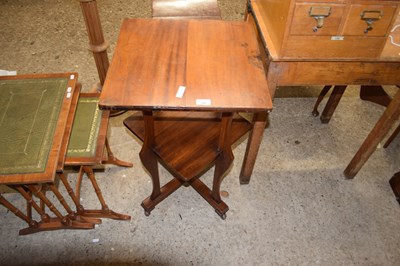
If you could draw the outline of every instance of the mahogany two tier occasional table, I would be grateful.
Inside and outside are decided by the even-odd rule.
[[[142,206],[148,216],[155,206],[181,186],[192,186],[216,211],[224,219],[229,208],[220,198],[220,188],[223,177],[233,160],[231,144],[251,129],[251,124],[237,115],[237,111],[254,113],[255,126],[262,127],[261,136],[268,112],[273,108],[255,34],[251,24],[244,22],[230,22],[214,20],[127,19],[123,22],[115,51],[100,98],[99,108],[110,110],[141,110],[143,115],[133,115],[124,121],[125,125],[144,142],[139,155],[144,166],[150,173],[153,183],[152,194],[142,202]],[[169,183],[160,188],[158,162],[165,166],[174,177]],[[198,178],[208,169],[214,165],[215,169],[212,188],[209,188]],[[254,160],[246,166],[254,164],[255,157],[251,153],[253,147],[257,150],[262,136],[253,137],[253,145],[248,145],[245,161],[250,162],[252,156]]]

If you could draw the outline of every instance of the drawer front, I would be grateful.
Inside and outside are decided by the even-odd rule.
[[[296,3],[292,21],[290,29],[290,35],[337,35],[338,31],[345,9],[345,5],[341,4],[317,3]]]
[[[332,37],[328,36],[290,36],[287,41],[286,47],[283,54],[283,58],[288,59],[341,59],[345,58],[352,59],[375,58],[379,57],[382,48],[385,42],[385,38],[377,37],[371,37],[369,38],[353,36],[347,36],[340,40],[332,40]]]
[[[397,7],[396,5],[372,5],[352,4],[344,26],[343,35],[356,36],[379,36],[383,37],[388,33],[391,22],[396,11]]]

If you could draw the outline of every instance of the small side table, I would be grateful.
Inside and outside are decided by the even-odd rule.
[[[162,201],[181,186],[192,186],[216,211],[224,219],[229,208],[220,198],[220,187],[225,173],[233,161],[231,144],[251,128],[246,121],[233,115],[237,112],[253,112],[258,122],[265,125],[266,113],[272,109],[272,104],[255,33],[251,25],[246,22],[231,22],[211,20],[126,19],[123,23],[111,65],[101,95],[99,104],[100,108],[110,110],[142,110],[143,118],[132,116],[125,121],[125,125],[144,141],[140,155],[143,164],[150,174],[153,182],[152,194],[143,201],[142,205],[147,215]],[[161,188],[157,166],[158,162],[164,165],[175,178]],[[214,165],[215,169],[212,189],[208,188],[199,178],[207,169]]]

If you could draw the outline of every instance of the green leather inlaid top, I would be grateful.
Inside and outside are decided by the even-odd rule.
[[[68,78],[44,78],[42,79],[6,80],[0,80],[0,174],[40,173],[45,171],[46,164],[54,135],[66,88],[68,82]]]
[[[79,100],[74,120],[70,139],[67,153],[67,157],[94,157],[96,150],[96,146],[101,119],[102,113],[98,106],[98,98],[89,98],[83,97],[79,99]]]

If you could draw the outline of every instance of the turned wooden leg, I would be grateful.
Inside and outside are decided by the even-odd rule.
[[[109,209],[103,197],[101,190],[96,181],[94,175],[93,170],[91,167],[87,166],[82,166],[84,170],[92,184],[96,194],[104,211],[109,211]]]
[[[42,208],[33,200],[31,192],[27,192],[24,187],[17,185],[18,186],[14,186],[17,190],[34,209],[38,212],[41,217],[41,221],[46,222],[47,222],[50,220],[50,216],[49,215],[45,213],[44,209]]]
[[[85,227],[87,223],[92,224],[101,224],[101,220],[100,219],[88,218],[84,217],[87,215],[85,213],[86,211],[80,201],[80,197],[78,198],[77,196],[68,182],[67,178],[66,177],[63,173],[58,174],[70,197],[73,201],[75,205],[76,209],[76,215],[74,212],[74,215],[70,217],[73,218],[74,222],[78,224],[78,222],[81,222]],[[79,172],[77,186],[80,185],[76,188],[80,196],[80,188],[80,187],[82,180],[81,181],[82,177],[83,174],[81,170]]]
[[[38,223],[25,214],[12,204],[7,200],[0,194],[0,204],[2,204],[4,206],[18,217],[24,221],[31,227],[37,227]]]
[[[264,131],[267,121],[267,116],[268,116],[267,112],[262,112],[260,113],[255,113],[253,119],[253,128],[250,133],[242,166],[240,176],[240,184],[248,184],[250,181],[252,173],[256,160],[259,148],[260,147]]]
[[[26,191],[24,187],[19,185],[13,186],[41,216],[41,220],[36,226],[23,229],[19,231],[19,235],[24,235],[31,234],[43,231],[48,231],[62,229],[90,229],[94,228],[94,224],[90,223],[79,223],[73,220],[68,217],[62,215],[45,195],[42,191],[39,185],[28,185],[29,191],[30,192]],[[31,193],[37,196],[41,201],[41,203],[45,204],[57,217],[53,218],[46,214],[44,207],[39,206],[32,198]]]
[[[69,220],[68,218],[63,216],[60,212],[54,205],[43,193],[40,188],[40,186],[34,185],[29,185],[27,186],[32,193],[42,201],[44,202],[46,206],[50,209],[50,211],[54,213],[56,216],[63,224],[68,225],[70,221]]]
[[[77,0],[80,2],[81,8],[85,21],[88,34],[89,42],[89,50],[93,52],[94,57],[98,73],[101,85],[105,84],[104,83],[109,66],[109,61],[107,53],[107,48],[109,47],[109,43],[104,39],[103,33],[96,1],[97,0]]]
[[[77,197],[69,183],[66,177],[63,173],[59,173],[58,176],[59,174],[60,179],[65,187],[69,195],[73,201],[76,207],[78,214],[82,214],[84,212],[84,208]],[[81,182],[80,180],[79,182]]]
[[[89,210],[85,209],[83,213],[83,216],[93,217],[100,218],[107,218],[119,220],[129,220],[132,218],[128,215],[120,214],[110,210],[104,199],[103,195],[99,186],[95,178],[95,176],[92,167],[88,166],[83,166],[81,167],[88,177],[91,182],[97,196],[101,205],[101,210]]]
[[[74,213],[65,200],[65,199],[59,191],[55,186],[54,184],[49,184],[49,186],[51,190],[57,198],[61,204],[65,209],[71,218],[72,217],[76,215]]]

